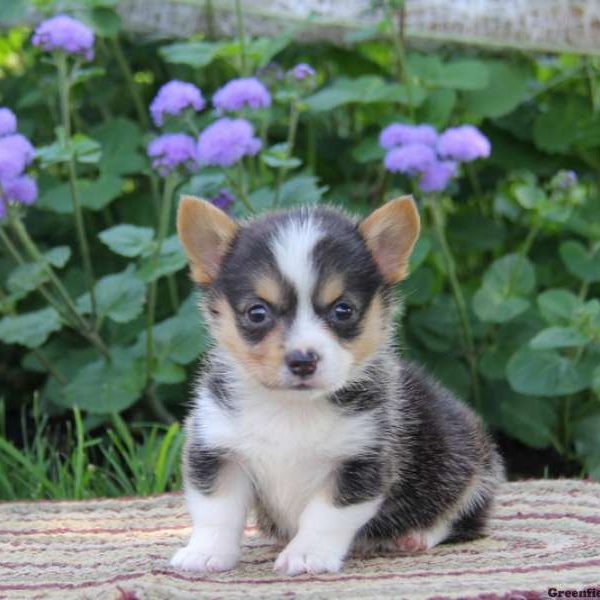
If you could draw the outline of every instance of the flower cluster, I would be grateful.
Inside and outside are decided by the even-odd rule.
[[[152,158],[152,167],[157,170],[161,176],[166,176],[180,168],[185,170],[192,171],[198,167],[198,156],[196,142],[193,137],[183,133],[171,133],[159,136],[149,143],[147,150],[149,157]]]
[[[489,140],[476,128],[470,125],[465,125],[448,129],[439,135],[430,124],[414,125],[393,123],[382,130],[379,140],[381,146],[388,151],[384,160],[384,165],[387,170],[419,177],[419,187],[425,192],[432,192],[444,190],[451,179],[457,175],[460,162],[468,162],[489,156],[491,149]]]
[[[17,121],[13,112],[6,108],[0,108],[0,219],[5,216],[7,204],[12,201],[24,204],[31,204],[37,199],[37,186],[35,180],[25,174],[25,169],[33,160],[35,151],[28,139],[16,132]]]
[[[295,65],[291,71],[293,78],[298,81],[302,81],[315,75],[315,69],[310,65],[306,63],[300,63]]]
[[[254,155],[261,149],[261,141],[254,136],[254,131],[250,122],[242,118],[232,119],[223,117],[214,122],[201,133],[198,142],[198,155],[200,163],[204,165],[227,167],[231,166],[247,155]]]
[[[202,110],[206,104],[200,89],[193,84],[177,80],[172,80],[161,87],[150,106],[150,111],[153,121],[158,126],[162,126],[166,114],[175,116],[180,114],[188,108],[198,112]]]
[[[253,109],[265,108],[271,106],[271,96],[269,92],[262,82],[255,77],[234,79],[230,81],[222,87],[214,94],[213,101],[215,108],[222,112],[227,111],[239,111],[246,107]]]
[[[68,54],[80,56],[88,60],[92,60],[94,56],[94,42],[95,40],[93,31],[83,23],[67,15],[58,15],[42,22],[36,29],[33,35],[32,40],[33,45],[41,48],[46,51],[62,51]]]

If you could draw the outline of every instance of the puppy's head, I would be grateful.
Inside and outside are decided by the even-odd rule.
[[[267,388],[333,392],[348,383],[387,340],[391,321],[391,286],[407,276],[409,258],[419,232],[419,216],[412,198],[404,197],[388,202],[359,223],[330,207],[306,208],[264,216],[249,222],[237,223],[210,203],[191,197],[182,197],[178,215],[178,231],[189,258],[192,278],[205,289],[207,315],[212,334],[218,343],[245,373]]]

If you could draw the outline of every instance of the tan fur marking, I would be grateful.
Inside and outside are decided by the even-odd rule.
[[[332,303],[342,295],[345,289],[343,277],[338,274],[330,277],[323,283],[318,292],[318,303],[323,306],[327,306]]]
[[[181,196],[177,217],[177,227],[179,235],[190,262],[192,279],[201,284],[210,284],[216,276],[223,258],[238,229],[238,225],[222,211],[207,201],[191,196]]]
[[[273,277],[266,275],[262,275],[255,284],[255,291],[258,297],[259,297],[273,305],[281,304],[283,299],[283,291],[280,284]]]
[[[387,320],[384,314],[384,309],[380,296],[375,296],[372,301],[366,314],[363,319],[363,329],[360,335],[351,341],[344,344],[354,357],[354,364],[359,364],[374,353],[385,342],[385,329]]]
[[[279,377],[280,370],[284,360],[284,353],[283,326],[277,326],[260,342],[255,345],[248,344],[238,332],[235,322],[235,316],[232,309],[224,298],[216,302],[215,308],[219,312],[219,316],[213,321],[214,325],[213,332],[217,343],[227,349],[230,354],[249,372],[267,387],[278,387],[281,383]]]
[[[359,229],[372,253],[378,267],[387,282],[394,284],[405,278],[408,274],[408,261],[419,234],[420,228],[420,218],[414,201],[411,196],[404,196],[388,202],[375,211],[360,223]]]

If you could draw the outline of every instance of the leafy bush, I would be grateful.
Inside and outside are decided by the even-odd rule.
[[[237,216],[299,204],[331,202],[363,214],[387,199],[413,190],[422,210],[424,230],[411,262],[412,275],[399,287],[405,308],[400,341],[407,355],[425,363],[439,378],[477,408],[493,428],[534,448],[551,448],[595,478],[600,478],[600,203],[600,64],[598,59],[575,56],[531,56],[446,47],[406,50],[393,14],[376,30],[353,33],[344,45],[293,42],[291,32],[268,38],[155,43],[122,35],[112,1],[77,4],[75,14],[96,32],[93,61],[88,44],[66,52],[33,47],[29,28],[13,26],[0,38],[1,104],[17,113],[19,130],[33,140],[38,151],[28,173],[36,175],[40,195],[34,204],[3,188],[0,271],[0,333],[3,375],[0,390],[14,412],[39,390],[41,413],[57,419],[76,407],[85,414],[81,426],[92,430],[120,413],[169,421],[182,412],[188,381],[209,340],[198,317],[182,251],[174,231],[174,204],[180,192],[204,196]],[[405,141],[379,143],[382,130],[394,123],[432,125],[438,150],[427,164],[408,166],[397,156]],[[441,150],[438,133],[464,123],[476,123],[491,143],[491,155],[484,150],[471,157]],[[2,459],[16,467],[24,462],[3,443]],[[117,468],[116,445],[103,456],[106,463]],[[172,85],[156,95],[162,83],[175,80],[194,85]]]

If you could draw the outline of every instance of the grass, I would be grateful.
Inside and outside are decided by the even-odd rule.
[[[119,415],[112,415],[106,429],[99,435],[87,431],[79,410],[75,409],[71,420],[59,430],[52,426],[47,415],[42,415],[35,401],[31,420],[27,422],[25,406],[21,413],[21,444],[10,442],[7,435],[4,403],[0,402],[0,500],[31,499],[81,499],[106,496],[145,495],[180,489],[181,481],[179,466],[183,435],[178,422],[168,426],[152,423],[139,423],[127,424]]]

